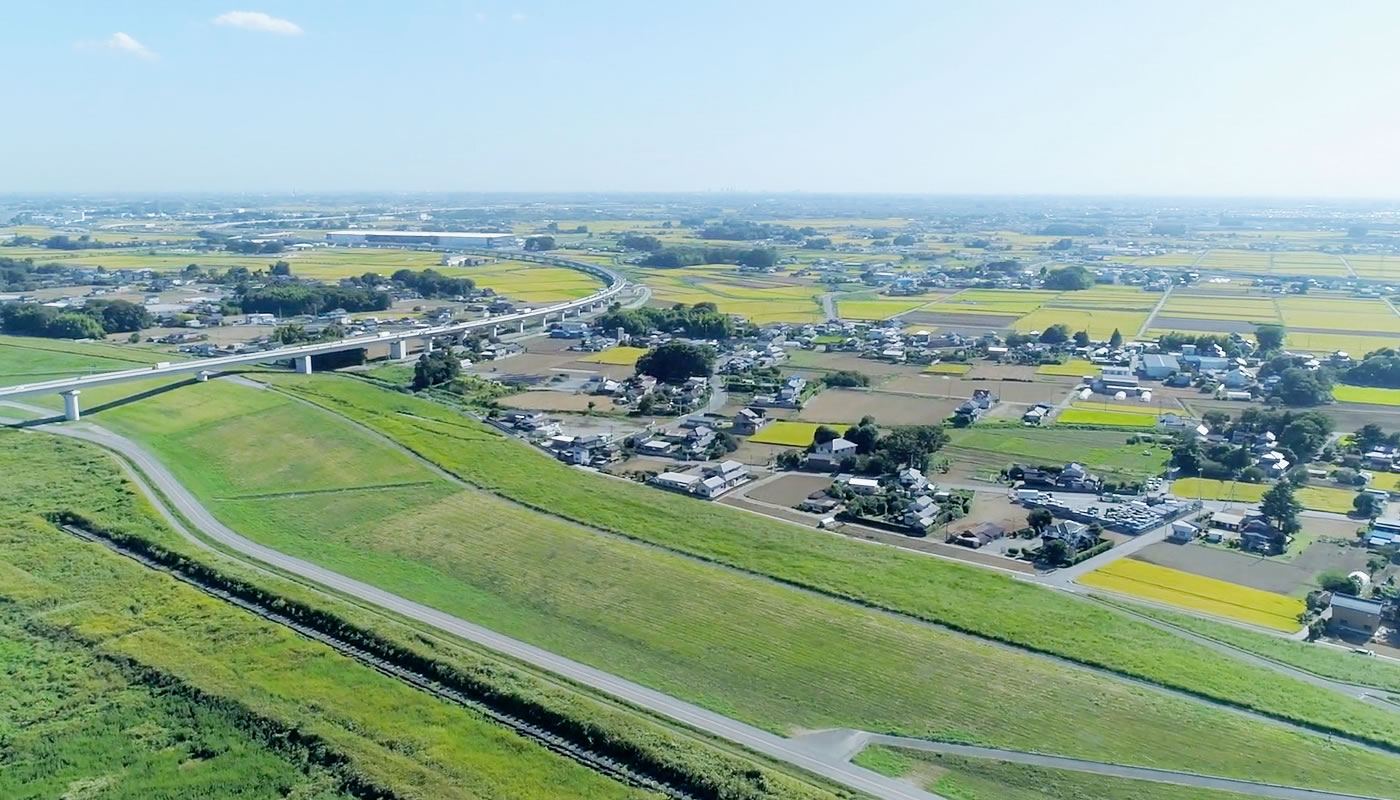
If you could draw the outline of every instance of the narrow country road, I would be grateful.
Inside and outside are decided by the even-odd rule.
[[[118,453],[136,468],[135,483],[164,517],[188,538],[188,534],[165,506],[165,499],[206,537],[252,559],[422,623],[741,746],[849,788],[885,800],[946,800],[906,781],[887,777],[848,762],[866,743],[885,744],[942,753],[1052,767],[1101,775],[1205,788],[1225,788],[1242,794],[1284,800],[1355,800],[1363,796],[1272,785],[1232,779],[981,747],[959,745],[856,731],[785,738],[510,637],[249,540],[218,521],[158,460],[135,442],[89,422],[29,424],[29,428],[88,441]],[[32,411],[48,411],[37,407],[25,407]]]
[[[1151,326],[1156,317],[1168,300],[1175,286],[1174,282],[1168,286],[1161,298],[1148,315],[1135,333],[1135,337],[1140,339]]]

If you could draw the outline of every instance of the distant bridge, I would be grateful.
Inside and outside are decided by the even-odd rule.
[[[176,375],[195,374],[200,381],[227,367],[278,361],[292,361],[298,372],[310,374],[312,356],[388,344],[391,358],[402,359],[408,355],[410,342],[421,341],[425,351],[431,351],[435,337],[461,337],[471,330],[490,329],[496,334],[503,327],[513,325],[522,333],[528,321],[538,320],[543,327],[556,315],[562,319],[571,313],[580,314],[597,310],[623,290],[627,283],[620,274],[603,266],[539,253],[509,252],[510,258],[579,270],[607,281],[604,289],[585,298],[521,312],[492,316],[472,321],[398,332],[388,332],[321,343],[285,347],[261,352],[182,361],[162,362],[149,366],[41,382],[0,387],[0,399],[57,393],[65,397],[65,419],[76,420],[80,417],[79,395],[82,389]],[[469,254],[499,257],[507,254],[500,250],[466,250]]]

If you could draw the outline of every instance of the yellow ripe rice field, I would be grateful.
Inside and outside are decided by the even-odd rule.
[[[1148,317],[1148,311],[1141,312],[1053,307],[1042,307],[1016,320],[1011,327],[1018,331],[1043,330],[1055,324],[1066,324],[1072,333],[1084,329],[1093,340],[1107,340],[1116,329],[1126,339],[1132,338]]]
[[[966,374],[972,369],[972,365],[960,363],[937,363],[927,366],[922,371],[926,373],[938,374],[959,375]]]
[[[1271,488],[1271,484],[1254,484],[1195,477],[1178,478],[1172,482],[1171,492],[1179,497],[1190,499],[1219,500],[1246,503],[1256,503]],[[1295,497],[1305,508],[1336,513],[1349,513],[1353,508],[1354,491],[1329,487],[1303,486],[1296,489]]]
[[[1122,558],[1077,579],[1080,584],[1282,631],[1292,632],[1302,627],[1296,618],[1305,608],[1303,601],[1288,596],[1260,590],[1157,565],[1131,558]]]
[[[1074,424],[1132,428],[1151,428],[1156,426],[1157,416],[1154,411],[1138,411],[1125,408],[1105,408],[1102,404],[1076,403],[1069,408],[1062,411],[1055,419],[1056,424]]]
[[[721,313],[742,315],[757,324],[776,322],[822,322],[825,317],[818,299],[823,290],[814,284],[804,284],[782,276],[741,274],[733,265],[699,265],[673,269],[642,269],[631,273],[633,277],[651,288],[653,300],[663,305],[676,303],[691,304],[705,302],[714,303]]]
[[[635,365],[641,356],[649,351],[645,348],[625,346],[617,346],[580,359],[581,361],[608,365],[629,366]]]
[[[752,443],[779,445],[795,447],[805,447],[812,443],[815,432],[819,423],[779,420],[771,423],[749,438]]]

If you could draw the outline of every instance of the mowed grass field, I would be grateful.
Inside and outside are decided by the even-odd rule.
[[[57,530],[40,515],[65,508],[90,515],[101,524],[170,543],[182,541],[162,526],[105,453],[90,445],[41,434],[0,431],[0,561],[0,630],[7,620],[66,649],[62,657],[44,653],[42,643],[0,635],[8,669],[1,684],[7,757],[0,779],[6,797],[274,797],[339,798],[335,788],[353,774],[397,796],[508,800],[576,796],[640,800],[648,795],[608,780],[458,706],[446,703],[149,568]],[[250,747],[246,739],[260,729],[250,726],[240,741],[226,720],[246,711],[323,740],[331,756],[346,759],[345,768],[328,777],[306,769],[294,747],[284,758]],[[132,694],[108,668],[82,665],[123,659],[206,693],[203,710],[177,702],[186,695],[159,679],[150,695]],[[37,673],[21,680],[26,664]],[[10,758],[26,751],[34,760]]]
[[[134,368],[162,361],[180,360],[181,356],[140,347],[33,337],[0,335],[0,385],[11,385],[38,382],[105,371]]]
[[[450,410],[420,398],[384,390],[339,376],[268,375],[281,389],[354,418],[473,483],[533,508],[667,549],[823,593],[941,623],[984,637],[1021,645],[1255,709],[1374,739],[1400,724],[1391,714],[1282,676],[1243,669],[1235,659],[1080,600],[982,570],[846,540],[728,508],[572,470]],[[1193,762],[1197,771],[1243,770],[1257,779],[1262,771],[1300,768],[1292,756],[1244,766],[1212,752],[1211,763]],[[870,676],[871,666],[886,662],[884,651],[852,643],[850,649],[866,653],[862,663],[866,714],[876,708],[868,693],[888,681]],[[911,702],[963,700],[964,691],[934,689],[901,697],[902,710]],[[770,629],[763,677],[777,680],[771,652],[802,651],[774,644]],[[1062,735],[1041,732],[1036,739],[1067,747]],[[1374,778],[1364,770],[1348,769],[1342,781]],[[901,687],[942,685],[926,681],[888,679]],[[959,729],[932,724],[929,735],[950,736]],[[813,675],[789,676],[796,686],[810,686]],[[859,629],[888,630],[870,618]],[[1143,710],[1137,710],[1133,731],[1143,730]],[[1040,719],[1039,712],[1021,707],[1026,719]],[[803,617],[792,609],[779,615],[785,620]],[[739,707],[737,715],[758,713],[758,707]],[[666,616],[648,599],[648,614]],[[1309,734],[1309,749],[1327,745]],[[935,717],[946,720],[953,711],[945,706]],[[956,671],[959,688],[971,671]],[[1095,723],[1096,736],[1114,725]],[[1147,746],[1161,758],[1163,743]],[[754,681],[754,675],[736,673],[736,679]],[[1163,698],[1151,697],[1151,704],[1160,710]],[[996,722],[997,737],[1009,733]],[[956,585],[958,592],[932,588]],[[789,697],[783,705],[804,703]],[[831,699],[816,701],[830,709]],[[707,610],[708,620],[722,619]]]
[[[1297,616],[1306,609],[1301,600],[1149,563],[1128,557],[1116,560],[1079,578],[1078,582],[1084,585],[1291,633],[1302,627]]]
[[[647,348],[643,348],[624,346],[618,346],[578,359],[585,362],[624,366],[635,365],[642,355],[648,352]]]
[[[1170,784],[1111,777],[1060,769],[1030,766],[995,760],[959,757],[876,745],[864,748],[852,762],[892,777],[906,778],[943,797],[953,800],[1245,800],[1249,795]]]
[[[1100,368],[1085,359],[1072,359],[1056,364],[1042,364],[1036,368],[1036,374],[1050,376],[1073,377],[1077,378],[1090,375],[1097,375]]]
[[[1060,465],[1070,460],[1079,460],[1100,474],[1121,479],[1139,479],[1162,473],[1169,457],[1169,448],[1142,444],[1126,445],[1127,432],[1056,429],[1052,428],[971,428],[950,430],[950,444],[943,452],[959,465],[984,464],[991,468],[1000,469],[1016,462],[1038,465]]]
[[[1371,785],[1386,773],[1386,759],[1340,776],[1314,748],[1327,747],[1319,737],[1252,720],[1071,667],[671,552],[609,536],[482,492],[439,481],[386,492],[313,492],[286,476],[281,498],[217,503],[216,514],[255,539],[571,657],[776,731],[852,726],[1025,749],[1054,750],[1127,763],[1149,763],[1233,774],[1266,774],[1283,782]],[[640,512],[652,531],[683,525],[692,539],[734,535],[792,561],[808,559],[802,546],[833,547],[864,558],[884,558],[877,550],[638,486],[570,480],[573,469],[554,474],[554,463],[429,402],[332,375],[284,382],[284,374],[262,376],[290,389],[348,388],[354,398],[365,389],[415,416],[365,417],[376,424],[393,421],[421,432],[405,443],[435,460],[454,453],[447,467],[472,479],[529,477],[531,485],[581,493],[564,498],[514,498],[574,513],[606,509],[614,524]],[[1237,759],[1199,735],[1204,730],[1285,757],[1265,766]],[[976,692],[952,691],[968,674],[1015,674],[1040,688],[1029,697],[1017,682],[990,682]],[[989,596],[974,584],[993,576],[967,569],[948,575],[964,584],[955,602],[963,606]],[[941,563],[910,557],[922,586],[937,585]],[[211,469],[230,473],[258,469],[245,450]],[[320,459],[323,449],[288,449],[292,462]],[[183,428],[178,403],[163,415],[171,429]],[[877,569],[882,587],[903,579],[889,569]],[[205,404],[237,404],[238,395],[205,397]],[[1368,726],[1383,725],[1386,717],[1367,718],[1368,709],[1356,703]],[[1210,657],[1179,642],[1185,658]],[[1022,591],[1018,583],[997,581],[1001,591]],[[303,419],[310,431],[334,420]],[[151,399],[112,409],[112,417]],[[1315,694],[1314,702],[1347,701]],[[298,393],[325,403],[326,395]],[[230,384],[234,393],[258,392]]]
[[[752,442],[763,444],[782,445],[801,448],[811,444],[819,423],[783,420],[775,420],[747,439]]]
[[[1355,403],[1375,405],[1400,406],[1400,390],[1376,387],[1355,386],[1342,384],[1335,384],[1332,391],[1334,399],[1339,402]]]
[[[1059,413],[1054,420],[1055,424],[1068,424],[1091,425],[1110,427],[1149,429],[1156,426],[1157,414],[1153,411],[1137,411],[1127,408],[1105,408],[1102,404],[1086,403],[1073,404]]]
[[[1257,503],[1270,488],[1271,484],[1254,484],[1195,477],[1174,479],[1171,486],[1172,493],[1182,498],[1231,501],[1245,503]],[[1343,489],[1327,487],[1302,486],[1296,489],[1295,497],[1306,509],[1346,514],[1352,510],[1355,492]]]

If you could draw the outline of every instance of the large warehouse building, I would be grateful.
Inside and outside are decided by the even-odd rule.
[[[516,244],[518,240],[513,234],[474,232],[434,232],[362,229],[331,231],[326,234],[326,241],[332,245],[420,245],[455,248],[487,248],[506,247]]]

